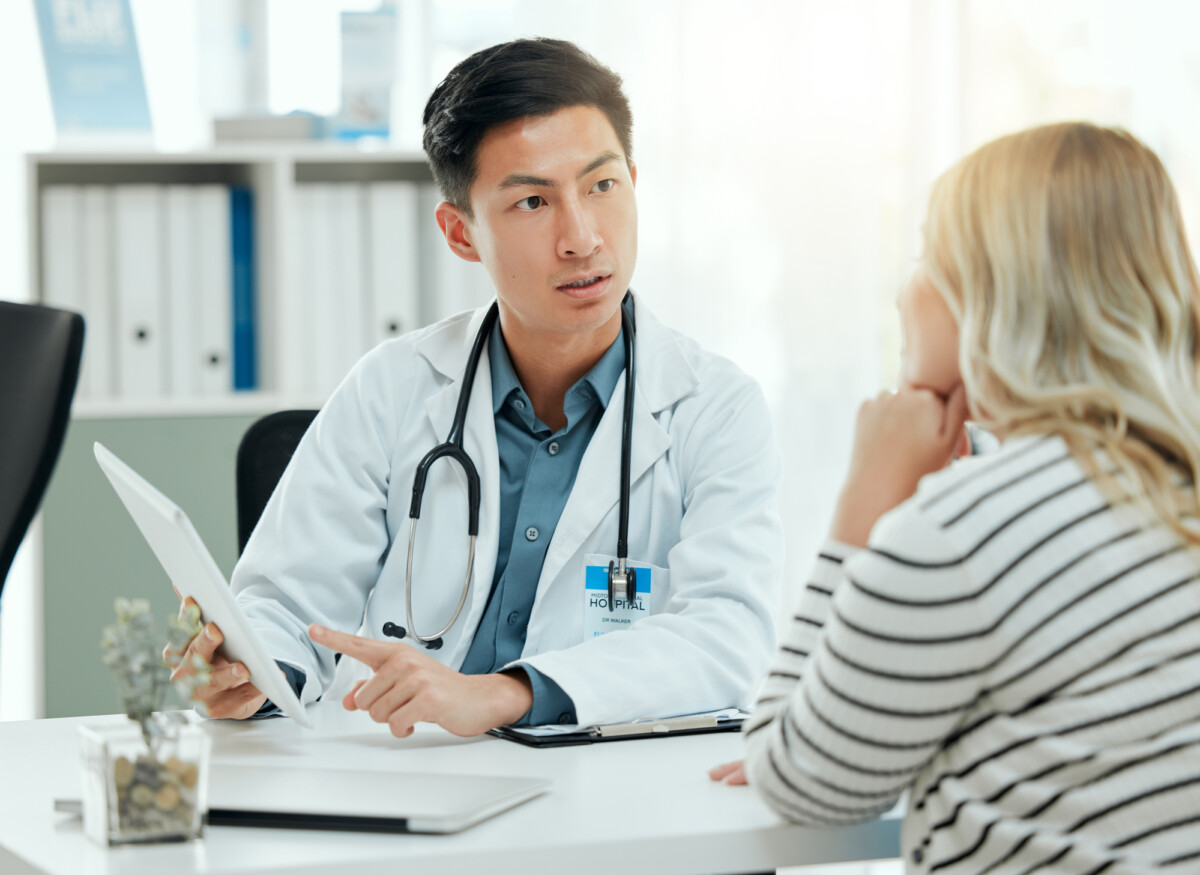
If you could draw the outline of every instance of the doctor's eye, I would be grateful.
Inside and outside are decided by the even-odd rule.
[[[592,187],[591,191],[597,193],[606,193],[614,187],[616,183],[615,179],[609,178],[598,182]]]
[[[544,197],[534,195],[523,199],[514,204],[517,209],[525,211],[534,211],[544,204]]]

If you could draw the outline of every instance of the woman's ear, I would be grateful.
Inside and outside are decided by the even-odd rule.
[[[466,217],[460,209],[447,201],[443,201],[436,206],[435,215],[436,221],[446,240],[448,246],[458,257],[471,262],[480,262],[481,259],[473,243],[470,219]]]

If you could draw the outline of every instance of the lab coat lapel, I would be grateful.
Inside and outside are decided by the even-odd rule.
[[[416,349],[448,382],[426,399],[426,410],[439,443],[446,439],[452,422],[471,346],[490,304],[473,312],[468,319],[464,316],[450,320],[438,326],[416,344]],[[476,375],[476,388],[490,399],[490,372],[485,354]],[[473,390],[468,415],[468,423],[472,422],[478,396]],[[487,381],[481,380],[486,375]]]
[[[564,567],[619,501],[621,442],[626,374],[621,375],[581,462],[574,486],[565,506],[546,556],[539,581],[539,594],[558,577]],[[673,334],[663,327],[642,304],[638,302],[636,310],[638,367],[634,401],[630,476],[631,492],[638,481],[670,448],[673,438],[658,421],[657,414],[695,388],[697,378]],[[616,533],[614,528],[612,544],[603,546],[598,552],[616,554]],[[640,526],[635,502],[631,507],[630,529]]]

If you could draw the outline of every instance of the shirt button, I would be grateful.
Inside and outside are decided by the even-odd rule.
[[[552,441],[547,448],[548,453],[552,456],[559,454],[560,448],[559,443],[556,441]]]
[[[515,409],[519,410],[523,410],[526,406],[524,400],[518,397],[512,401],[512,405]]]
[[[572,724],[574,721],[573,715],[569,712],[564,712],[559,715],[558,723],[563,724]]]
[[[535,527],[531,526],[526,529],[525,534],[527,540],[532,542],[537,540],[539,536],[539,530]]]
[[[519,614],[515,611],[510,613],[507,617],[507,621],[508,625],[515,625],[519,618]]]

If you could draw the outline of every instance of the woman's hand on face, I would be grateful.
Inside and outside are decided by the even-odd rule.
[[[946,398],[926,389],[903,388],[896,392],[885,392],[863,403],[859,410],[850,467],[835,512],[831,535],[834,539],[855,546],[866,547],[868,534],[878,518],[913,495],[920,478],[947,465],[960,444],[968,411],[964,387],[959,383]]]

